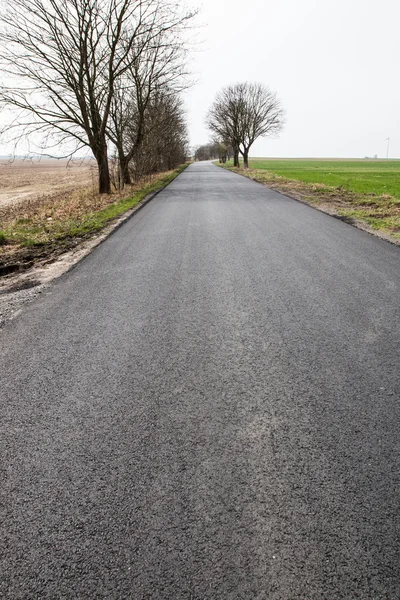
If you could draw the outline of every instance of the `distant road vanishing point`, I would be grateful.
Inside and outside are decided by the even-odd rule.
[[[81,263],[55,283],[0,332],[0,441],[2,478],[0,508],[0,598],[14,600],[30,599],[313,600],[395,600],[400,598],[400,287],[399,248],[244,178],[207,163],[195,163]]]

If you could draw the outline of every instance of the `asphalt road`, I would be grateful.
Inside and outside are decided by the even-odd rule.
[[[68,274],[62,277],[0,332],[0,419],[1,493],[0,599],[85,599],[258,600],[330,599],[395,600],[400,599],[400,249],[313,209],[210,164],[195,164]]]

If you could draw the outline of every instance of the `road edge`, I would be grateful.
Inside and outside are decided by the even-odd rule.
[[[171,181],[150,193],[136,205],[109,223],[95,236],[78,244],[75,248],[64,253],[53,262],[45,265],[38,265],[19,273],[13,274],[0,279],[0,330],[9,321],[19,315],[24,305],[28,304],[44,291],[51,283],[71,271],[112,235],[170,185],[189,167],[189,162]]]

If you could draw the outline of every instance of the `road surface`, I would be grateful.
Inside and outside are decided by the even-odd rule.
[[[311,208],[210,164],[195,164],[72,271],[60,279],[1,332],[0,389],[1,511],[0,598],[16,600],[85,599],[258,600],[329,599],[396,600],[400,599],[400,300],[400,249]]]

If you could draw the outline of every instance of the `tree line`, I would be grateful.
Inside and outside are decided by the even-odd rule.
[[[226,163],[226,161],[230,159],[233,154],[232,148],[230,144],[219,141],[213,141],[206,144],[201,145],[196,147],[194,154],[194,160],[201,161],[217,159],[222,163]]]
[[[12,110],[12,120],[5,129],[17,141],[33,135],[40,138],[47,151],[66,146],[68,157],[88,147],[98,164],[99,193],[111,193],[109,155],[110,142],[115,149],[119,167],[118,183],[120,187],[148,173],[173,168],[185,161],[188,150],[187,128],[181,95],[188,84],[186,65],[188,49],[188,31],[196,12],[188,10],[176,0],[4,0],[0,17],[0,60],[4,81],[0,88],[0,104]]]

